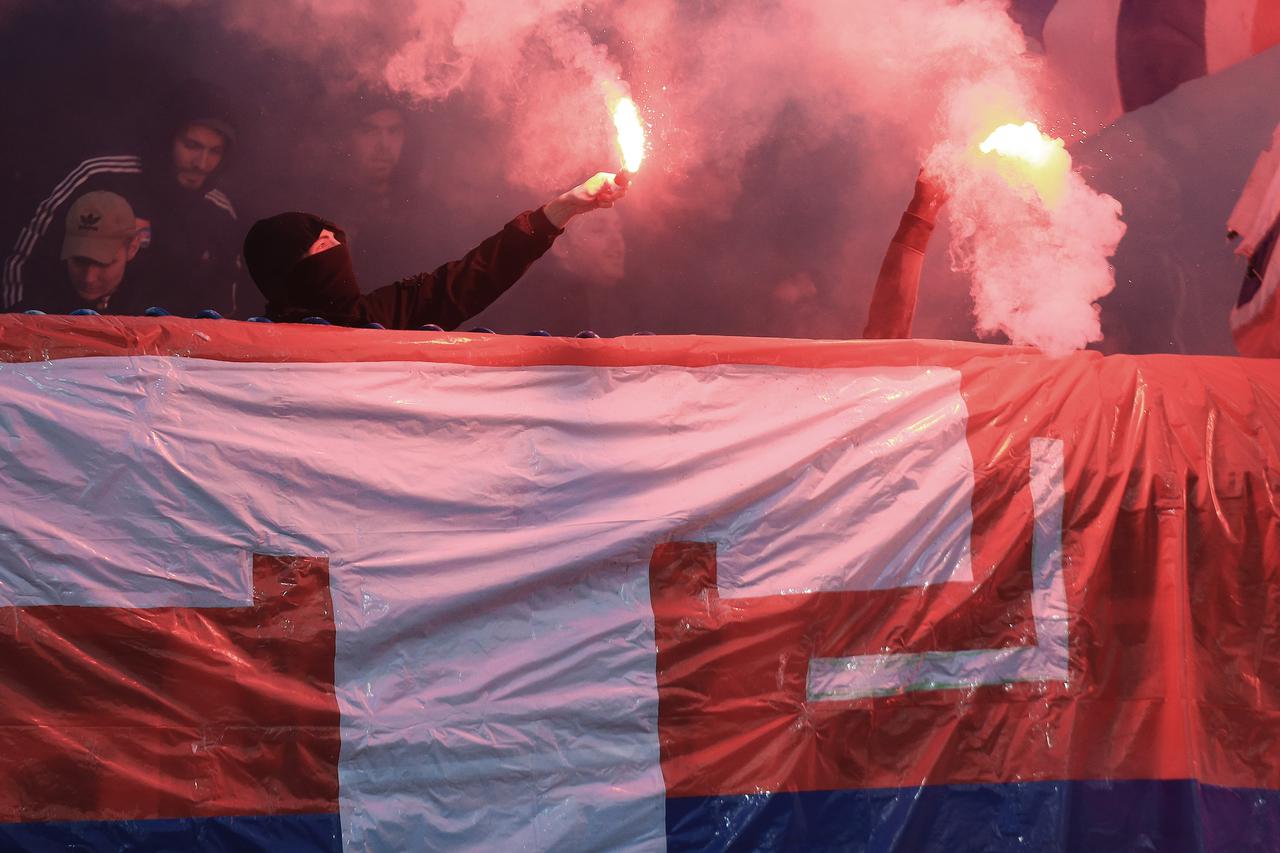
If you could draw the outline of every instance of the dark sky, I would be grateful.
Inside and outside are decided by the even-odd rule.
[[[720,20],[704,53],[650,61],[630,34],[645,31],[621,3],[591,39],[608,47],[607,63],[629,78],[653,128],[655,146],[625,205],[576,220],[556,251],[475,322],[512,333],[541,327],[565,335],[588,327],[606,335],[637,332],[852,338],[859,333],[881,254],[908,197],[922,150],[908,132],[882,118],[894,92],[876,93],[869,59],[836,86],[824,65],[770,58],[789,49],[786,34],[734,32],[718,2],[681,4],[691,22]],[[361,68],[387,34],[371,24],[369,43],[346,46],[298,25],[296,37],[244,28],[235,5],[129,0],[111,8],[94,2],[0,5],[0,71],[5,82],[1,224],[5,243],[61,169],[135,135],[160,92],[184,76],[212,79],[235,96],[246,126],[225,181],[246,222],[288,206],[334,167],[335,77]],[[1104,351],[1231,353],[1227,319],[1242,267],[1223,237],[1224,222],[1251,166],[1280,117],[1279,81],[1280,51],[1273,50],[1224,73],[1191,83],[1070,149],[1090,185],[1121,200],[1128,231],[1116,256],[1117,290],[1103,300]],[[410,252],[426,269],[460,254],[516,213],[599,169],[616,169],[609,148],[598,140],[602,115],[583,122],[580,140],[564,138],[565,117],[587,112],[564,80],[599,58],[565,48],[578,35],[571,32],[540,56],[527,51],[511,64],[479,62],[454,92],[423,104],[411,118],[417,132],[408,149],[421,226]],[[916,326],[918,336],[975,340],[968,280],[948,269],[946,217],[931,247]],[[694,114],[694,84],[726,101],[755,98],[723,114],[759,116],[751,128],[717,125]],[[412,2],[392,2],[387,21],[415,20]],[[853,99],[860,107],[828,109],[823,97]]]

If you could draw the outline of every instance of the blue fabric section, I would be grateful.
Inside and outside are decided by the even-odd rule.
[[[333,851],[339,853],[342,849],[339,815],[334,813],[297,815],[122,821],[96,821],[0,824],[0,850],[28,851],[32,853],[51,851],[122,851],[155,853],[185,851],[226,851],[230,853],[253,853],[271,851]]]
[[[1122,0],[1117,23],[1116,46],[1117,75],[1124,111],[1130,111],[1146,105],[1165,95],[1182,83],[1207,74],[1205,19],[1205,0]]]
[[[1095,853],[1117,850],[1149,850],[1164,853],[1235,853],[1280,850],[1280,791],[1217,788],[1190,781],[1059,782],[950,786],[667,799],[668,850],[807,850],[848,850],[902,853],[921,851],[1077,851]]]

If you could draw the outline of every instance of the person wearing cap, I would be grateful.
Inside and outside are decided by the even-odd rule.
[[[135,314],[144,310],[138,287],[126,283],[126,269],[140,249],[141,237],[134,211],[126,199],[112,192],[94,191],[77,198],[68,208],[60,255],[64,265],[62,276],[11,309],[15,311],[38,310],[50,314],[66,314],[79,309],[91,309],[103,314]]]
[[[267,301],[267,317],[277,322],[298,322],[314,316],[338,325],[359,326],[375,323],[391,329],[412,329],[432,323],[451,330],[487,307],[512,286],[549,248],[573,216],[611,206],[626,194],[611,173],[599,173],[534,211],[525,211],[461,259],[362,294],[342,227],[310,213],[287,212],[256,222],[247,234],[242,253],[250,274]]]
[[[237,136],[229,108],[208,85],[192,82],[171,92],[158,111],[147,138],[132,150],[84,159],[57,182],[16,236],[0,270],[0,308],[45,300],[39,289],[58,279],[60,262],[55,223],[62,221],[72,200],[92,191],[110,191],[127,199],[137,216],[141,247],[130,277],[153,294],[157,305],[186,316],[208,307],[230,316],[236,309],[235,293],[242,274],[239,265],[240,232],[232,202],[217,185]]]

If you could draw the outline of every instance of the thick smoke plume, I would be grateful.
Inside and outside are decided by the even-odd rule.
[[[1097,301],[1114,289],[1114,272],[1109,262],[1125,232],[1118,200],[1089,188],[1058,140],[1046,162],[1024,171],[1007,169],[996,154],[981,154],[976,148],[993,126],[1041,118],[1034,93],[1019,79],[994,74],[986,79],[965,81],[948,94],[943,113],[946,140],[934,147],[927,160],[927,171],[939,176],[951,192],[952,264],[971,277],[977,331],[981,334],[1004,333],[1013,343],[1034,345],[1053,355],[1062,355],[1103,338]]]
[[[1097,301],[1114,288],[1114,276],[1109,260],[1125,231],[1116,199],[1092,190],[1078,173],[1069,170],[1069,157],[1054,195],[1046,198],[1028,183],[1013,183],[990,163],[976,162],[971,149],[949,144],[934,150],[929,168],[945,176],[954,193],[951,212],[953,265],[971,275],[977,329],[982,334],[1002,332],[1015,344],[1030,344],[1058,356],[1103,338]]]
[[[215,5],[225,26],[325,69],[335,90],[377,82],[428,104],[461,103],[495,129],[495,145],[475,155],[470,173],[478,180],[496,177],[517,192],[568,186],[598,168],[619,168],[605,92],[609,86],[631,91],[651,128],[651,151],[625,208],[609,221],[572,229],[558,252],[569,269],[599,281],[635,277],[623,240],[657,247],[688,230],[723,221],[730,236],[735,216],[760,215],[748,179],[771,140],[786,139],[789,151],[826,156],[831,146],[848,145],[860,171],[856,194],[834,181],[795,187],[770,200],[780,242],[808,207],[831,225],[824,261],[796,263],[784,247],[715,245],[701,247],[706,267],[664,270],[664,277],[715,282],[716,275],[764,277],[747,285],[772,293],[772,306],[812,316],[825,300],[827,311],[861,311],[875,265],[867,260],[888,237],[839,229],[867,204],[883,207],[887,224],[896,218],[914,163],[928,162],[950,189],[955,263],[971,275],[979,329],[1059,351],[1099,338],[1095,300],[1113,286],[1107,259],[1119,238],[1118,206],[1073,177],[1066,200],[1052,211],[1040,209],[978,167],[972,146],[999,123],[1040,119],[1052,106],[1041,101],[1040,64],[998,0],[774,0],[770,2],[627,0],[583,4],[580,0],[393,0],[375,5],[361,0],[220,0]],[[138,11],[162,4],[190,7],[201,0],[122,0]],[[458,201],[475,196],[475,183],[459,180]],[[861,321],[853,317],[840,330],[851,336]]]

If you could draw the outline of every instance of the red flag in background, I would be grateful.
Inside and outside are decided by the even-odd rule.
[[[1183,83],[1216,72],[1280,44],[1280,5],[1270,0],[1015,0],[1009,12],[1042,49],[1055,82],[1055,94],[1062,126],[1054,130],[1068,137],[1073,131],[1090,133],[1107,125],[1123,114],[1154,102]]]
[[[1280,313],[1277,309],[1276,292],[1280,285],[1280,263],[1274,263],[1275,247],[1280,229],[1280,124],[1275,131],[1270,149],[1260,156],[1228,221],[1229,234],[1241,238],[1235,252],[1246,259],[1246,270],[1238,301],[1230,316],[1232,333],[1238,351],[1243,355],[1254,357],[1280,357]]]

